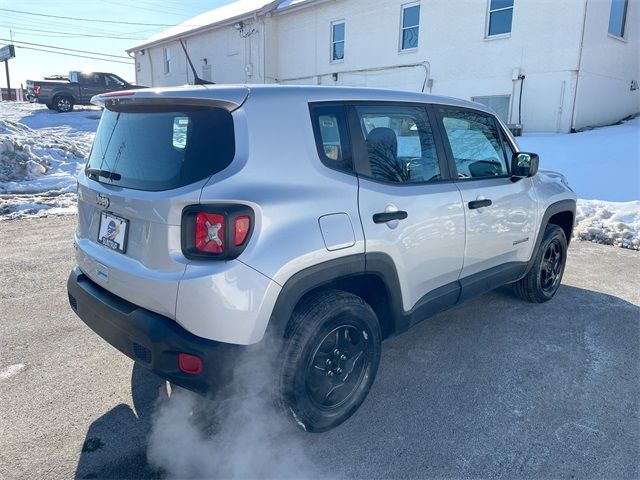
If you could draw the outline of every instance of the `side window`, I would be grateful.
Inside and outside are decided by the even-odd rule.
[[[78,78],[80,83],[85,85],[89,87],[101,87],[105,85],[104,75],[97,73],[81,73]]]
[[[449,142],[459,178],[489,178],[508,174],[508,170],[504,152],[501,143],[495,120],[492,116],[478,112],[448,108],[440,108],[440,112],[447,137]]]
[[[382,105],[378,106],[355,106],[364,139],[373,179],[397,183],[421,183],[442,179],[432,130],[425,107],[393,105]]]
[[[318,153],[323,163],[331,168],[349,172],[353,172],[353,167],[351,155],[351,150],[345,113],[345,109],[343,105],[335,104],[337,105],[316,105],[311,107],[311,114],[314,132]]]
[[[116,76],[115,75],[107,74],[106,76],[105,74],[106,83],[108,87],[117,86],[115,87],[123,86],[124,82]]]

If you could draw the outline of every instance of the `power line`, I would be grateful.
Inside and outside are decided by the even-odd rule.
[[[175,24],[162,24],[146,23],[136,22],[116,21],[93,19],[73,17],[69,17],[53,15],[28,12],[4,8],[0,8],[0,11],[3,11],[21,14],[35,16],[51,18],[55,18],[69,20],[73,20],[87,22],[92,22],[113,24],[132,25],[150,26],[163,27],[171,27],[178,26]],[[191,26],[196,27],[201,25],[184,25],[187,26]]]
[[[20,41],[14,41],[14,43],[48,48],[65,51],[84,53],[109,57],[123,59],[129,59],[130,57],[121,56],[109,54],[106,54],[98,52],[81,50],[55,46],[43,44],[35,43]],[[0,41],[11,42],[11,40],[7,39],[0,38]]]
[[[173,11],[165,10],[158,9],[157,7],[152,8],[148,7],[133,5],[129,3],[122,3],[112,0],[102,0],[103,3],[120,6],[124,6],[128,8],[132,8],[149,12],[155,12],[164,13],[170,15],[184,17],[184,12]]]
[[[146,37],[126,37],[122,36],[100,35],[96,35],[81,33],[71,33],[60,31],[28,28],[19,26],[15,28],[9,25],[3,24],[2,26],[6,28],[11,28],[14,32],[18,32],[27,35],[36,35],[28,32],[36,32],[36,34],[44,33],[45,34],[49,33],[54,35],[37,35],[40,36],[57,36],[71,38],[105,38],[110,39],[133,40],[144,40]]]
[[[23,45],[16,45],[17,48],[22,49],[39,51],[49,53],[68,56],[83,58],[108,62],[124,64],[128,65],[133,66],[133,62],[127,62],[118,60],[114,60],[103,58],[94,57],[82,55],[68,53],[57,51],[47,50],[38,48],[22,46]]]

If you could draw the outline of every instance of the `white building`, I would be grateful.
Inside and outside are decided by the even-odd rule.
[[[135,55],[137,83],[152,86],[180,85],[194,81],[179,41],[183,40],[200,77],[219,83],[280,83],[372,86],[423,91],[479,101],[492,107],[508,124],[522,123],[525,131],[567,132],[573,129],[610,124],[640,111],[638,31],[640,0],[242,0],[203,14],[127,50]]]

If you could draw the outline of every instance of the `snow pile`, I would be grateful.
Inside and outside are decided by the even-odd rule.
[[[638,250],[640,250],[640,201],[626,202],[609,202],[593,200],[578,200],[576,219],[577,223],[573,235],[580,240],[584,240]]]
[[[538,153],[540,157],[540,168],[560,172],[566,176],[571,186],[576,192],[579,198],[620,202],[626,202],[640,199],[640,116],[619,125],[600,128],[573,134],[527,134],[517,139],[521,150]]]
[[[8,105],[3,102],[0,113],[0,219],[21,218],[27,216],[43,216],[76,213],[75,191],[76,185],[75,177],[86,161],[100,116],[100,111],[95,109],[86,109],[71,113],[59,114],[37,105],[20,103]]]

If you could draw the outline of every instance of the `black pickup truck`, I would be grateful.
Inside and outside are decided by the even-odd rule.
[[[68,112],[73,110],[74,105],[89,105],[92,97],[102,93],[121,90],[135,89],[144,87],[130,84],[114,74],[102,72],[83,72],[71,71],[68,77],[59,76],[54,80],[27,80],[27,97],[31,103],[43,103],[50,109],[60,112]]]

